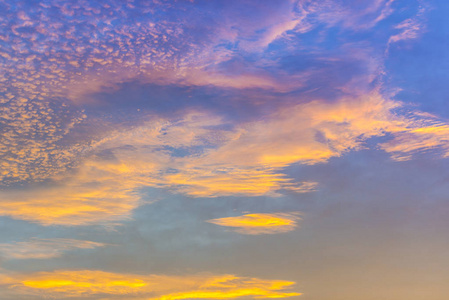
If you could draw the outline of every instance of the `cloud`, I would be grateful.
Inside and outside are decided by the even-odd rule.
[[[0,49],[1,82],[6,84],[0,87],[0,93],[9,93],[17,98],[41,100],[51,98],[68,98],[78,103],[85,99],[87,94],[104,90],[130,80],[137,79],[148,82],[163,82],[167,84],[184,84],[213,85],[237,88],[273,88],[284,86],[273,77],[269,78],[255,74],[243,74],[238,77],[220,73],[215,70],[208,70],[209,66],[231,59],[236,54],[222,46],[225,41],[232,43],[232,33],[228,33],[225,17],[216,14],[214,22],[209,22],[209,16],[201,5],[186,2],[175,5],[163,2],[154,3],[142,2],[131,5],[114,1],[106,1],[99,5],[82,1],[73,1],[69,3],[53,0],[44,5],[24,1],[2,2],[2,11],[6,12],[5,17],[0,20],[1,31],[0,38],[5,42]],[[292,26],[290,22],[284,23],[285,11],[291,10],[290,2],[286,1],[279,12],[269,20],[250,29],[252,33],[262,28],[274,26],[267,34],[273,39]],[[273,13],[264,6],[255,5],[264,17]],[[229,6],[227,13],[235,16],[235,11],[239,9],[234,5]],[[164,21],[159,21],[162,12]],[[240,20],[247,20],[246,16],[242,16]]]
[[[359,98],[345,97],[333,102],[318,100],[282,107],[260,120],[231,124],[222,117],[203,112],[190,112],[175,118],[162,118],[148,115],[149,121],[137,127],[117,130],[96,141],[91,142],[89,147],[90,156],[81,161],[75,171],[53,178],[55,183],[45,186],[19,190],[5,190],[0,192],[0,214],[43,224],[79,225],[116,222],[130,217],[134,209],[141,205],[141,189],[147,187],[161,188],[195,197],[240,196],[277,196],[283,189],[299,192],[311,192],[317,189],[317,183],[311,181],[297,182],[283,174],[283,168],[295,164],[320,164],[349,152],[366,148],[366,140],[376,137],[386,137],[377,147],[391,154],[394,160],[405,160],[422,151],[433,150],[443,157],[449,156],[448,125],[442,120],[417,111],[407,110],[403,103],[383,98],[376,90]]]
[[[390,37],[388,42],[389,44],[394,43],[401,41],[413,39],[417,38],[422,30],[423,24],[417,20],[413,19],[408,19],[395,26],[396,29],[400,29],[402,31],[401,32],[397,34]]]
[[[392,5],[395,0],[384,0],[366,1],[352,0],[346,1],[330,0],[326,0],[318,2],[307,0],[298,1],[298,8],[306,17],[304,21],[311,24],[314,27],[320,24],[325,25],[328,27],[340,26],[340,27],[354,31],[363,31],[371,29],[384,19],[394,12]]]
[[[63,252],[78,249],[94,249],[94,248],[106,246],[105,244],[85,240],[67,239],[60,238],[44,239],[32,238],[31,240],[24,242],[4,243],[0,245],[0,256],[10,259],[47,259],[61,256]]]
[[[298,1],[279,1],[277,7],[268,7],[264,5],[257,5],[251,6],[253,16],[252,20],[242,19],[238,25],[234,23],[229,24],[225,24],[228,32],[234,32],[234,34],[228,34],[230,41],[238,40],[239,47],[244,51],[256,53],[265,51],[270,44],[278,40],[283,38],[284,42],[290,38],[301,39],[301,34],[307,33],[316,28],[323,27],[320,31],[323,35],[328,28],[336,26],[354,31],[369,30],[394,12],[392,5],[396,0],[357,1],[359,0],[349,1],[327,0],[318,2],[307,0],[300,0]],[[247,8],[242,4],[243,9]]]
[[[279,1],[277,5],[271,6],[258,3],[252,4],[246,3],[242,5],[242,9],[249,10],[253,13],[253,18],[250,19],[242,17],[237,19],[240,24],[235,23],[235,18],[228,17],[228,19],[234,19],[234,23],[225,23],[227,30],[235,33],[232,37],[231,41],[239,41],[238,46],[241,50],[249,52],[258,53],[265,51],[269,45],[278,39],[288,38],[288,32],[294,32],[298,31],[305,32],[312,29],[308,22],[303,22],[307,15],[305,10],[296,11],[296,4],[291,1]],[[233,9],[228,12],[235,15],[237,7],[232,7]]]
[[[230,217],[208,220],[207,222],[222,226],[235,228],[234,231],[239,233],[252,235],[284,233],[295,230],[298,226],[297,221],[301,219],[299,213],[274,213],[270,214],[266,213],[261,213],[257,214],[248,214],[234,217]]]
[[[24,190],[2,191],[0,195],[1,203],[0,214],[45,225],[71,225],[110,224],[128,218],[133,210],[137,207],[140,198],[136,190],[139,186],[133,182],[120,181],[120,173],[115,173],[113,178],[99,177],[95,178],[96,168],[84,179],[82,174],[68,179],[60,185]]]
[[[392,153],[394,159],[400,161],[412,159],[412,154],[428,150],[439,150],[441,157],[449,157],[449,126],[442,122],[435,121],[421,127],[417,127],[415,128],[411,127],[396,135],[395,138],[385,143],[381,144],[381,148],[386,151]]]
[[[251,160],[241,156],[246,154],[239,154],[246,146],[255,149],[251,155],[256,157],[261,154],[255,148],[268,146],[261,143],[243,140],[242,144],[234,145],[236,141],[243,139],[246,129],[238,127],[233,129],[227,129],[231,124],[220,117],[200,112],[191,112],[176,120],[161,120],[154,119],[146,124],[128,131],[118,132],[97,142],[94,147],[102,151],[107,150],[113,152],[114,159],[107,161],[91,161],[99,172],[108,172],[113,179],[115,176],[125,182],[132,182],[136,185],[161,187],[196,197],[210,197],[236,195],[259,196],[257,195],[272,194],[279,189],[289,189],[300,193],[314,191],[317,183],[311,182],[294,182],[281,173],[277,172],[278,165],[257,160]],[[228,153],[228,147],[233,149]]]
[[[426,14],[429,9],[426,5],[420,5],[416,15],[411,18],[409,18],[394,26],[395,29],[399,31],[399,33],[391,35],[388,41],[386,50],[388,54],[388,52],[391,45],[398,42],[410,40],[419,38],[425,30],[426,26]]]
[[[105,1],[101,4],[73,1],[69,3],[53,0],[44,5],[22,1],[4,2],[2,10],[8,12],[0,22],[1,27],[5,29],[0,36],[5,43],[0,50],[0,67],[3,71],[0,80],[7,84],[0,88],[0,93],[10,93],[18,98],[42,100],[52,97],[68,98],[77,103],[90,100],[89,94],[114,88],[121,83],[136,79],[152,83],[215,86],[240,89],[255,88],[282,91],[293,91],[302,85],[301,78],[289,77],[281,72],[270,74],[263,68],[267,58],[272,63],[278,59],[266,53],[260,57],[256,72],[243,73],[237,72],[227,73],[220,69],[220,64],[240,56],[245,53],[258,55],[265,52],[270,44],[280,39],[288,45],[294,40],[299,40],[302,34],[324,26],[320,34],[325,34],[327,28],[338,25],[354,30],[369,29],[394,11],[391,7],[392,0],[362,1],[295,1],[277,1],[273,3],[259,3],[224,1],[219,15],[203,4],[186,2],[175,5],[165,2],[141,2],[130,5],[114,1]],[[311,53],[316,51],[316,45],[310,45]],[[158,22],[161,13],[165,22]],[[250,12],[253,18],[246,18]]]
[[[78,298],[127,299],[175,300],[182,299],[236,299],[242,297],[267,298],[284,298],[301,295],[299,293],[285,291],[293,286],[294,282],[278,280],[267,280],[255,278],[239,277],[232,275],[223,275],[203,274],[188,276],[142,275],[112,273],[100,271],[81,270],[75,271],[60,270],[56,271],[17,275],[1,278],[0,284],[6,285],[18,295],[33,295],[43,297],[68,298],[74,297]]]
[[[283,175],[281,169],[294,163],[311,164],[323,163],[334,157],[338,157],[350,151],[364,149],[366,141],[373,137],[392,136],[388,141],[379,143],[382,149],[394,155],[402,152],[410,154],[420,150],[441,148],[444,157],[448,148],[446,136],[448,126],[445,122],[417,111],[400,113],[399,110],[407,111],[403,103],[387,99],[375,91],[357,98],[344,97],[334,102],[327,102],[318,100],[282,107],[260,120],[231,124],[221,117],[199,112],[189,113],[177,120],[165,120],[149,122],[143,126],[127,131],[119,132],[98,142],[97,146],[99,150],[109,149],[115,156],[115,160],[110,162],[114,167],[107,170],[114,173],[114,168],[121,165],[131,167],[125,172],[117,171],[133,178],[138,178],[143,182],[180,191],[195,196],[246,195],[263,195],[283,188],[310,191],[315,190],[316,182],[295,183]],[[146,170],[154,170],[158,176],[154,177],[149,171],[144,176],[146,165],[152,165]],[[400,139],[402,147],[393,147]],[[96,168],[104,168],[100,164]]]
[[[72,110],[69,104],[57,101],[36,101],[26,98],[16,98],[11,94],[6,95],[5,102],[0,104],[0,126],[1,130],[0,143],[0,185],[6,185],[18,182],[26,182],[41,181],[52,177],[67,170],[82,150],[78,144],[65,145],[61,142],[73,129],[76,125],[81,123],[86,117],[82,112]]]

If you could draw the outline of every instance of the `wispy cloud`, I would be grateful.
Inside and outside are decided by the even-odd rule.
[[[389,42],[389,44],[394,43],[401,41],[413,39],[417,38],[422,30],[423,24],[417,20],[415,19],[407,19],[395,27],[395,28],[400,30],[400,33],[397,34],[390,37]]]
[[[17,296],[24,295],[32,295],[43,297],[68,298],[72,297],[81,298],[97,298],[108,299],[112,297],[119,299],[145,299],[160,300],[197,299],[236,299],[242,297],[265,298],[284,298],[301,295],[299,293],[286,291],[295,284],[294,282],[278,280],[268,280],[230,275],[223,275],[203,274],[188,276],[142,275],[114,273],[100,271],[78,270],[80,271],[59,270],[52,272],[43,272],[18,275],[0,278],[0,284],[8,285]]]
[[[318,184],[310,181],[296,182],[286,176],[281,169],[296,163],[312,165],[326,162],[332,158],[341,156],[348,152],[366,148],[365,142],[370,138],[390,135],[389,140],[380,143],[378,147],[391,154],[394,160],[403,160],[415,153],[431,149],[438,150],[443,158],[449,155],[448,123],[419,112],[399,113],[398,109],[406,110],[402,103],[383,98],[377,91],[356,98],[345,97],[335,102],[313,101],[280,108],[261,120],[245,122],[236,125],[229,124],[224,118],[200,112],[190,112],[176,119],[150,117],[151,121],[132,129],[120,129],[90,144],[92,155],[81,162],[76,171],[67,176],[62,176],[51,186],[18,191],[7,190],[0,193],[2,203],[0,213],[16,218],[39,222],[47,225],[54,224],[75,225],[114,222],[131,216],[132,210],[141,205],[139,189],[150,186],[196,197],[279,195],[279,191],[313,192]]]
[[[398,42],[416,39],[422,35],[426,28],[426,13],[428,12],[429,8],[422,2],[417,12],[413,17],[409,18],[394,26],[395,29],[399,32],[390,36],[387,46],[387,53],[391,45]]]
[[[429,122],[426,125],[414,128],[408,128],[399,134],[397,134],[395,138],[381,145],[381,148],[386,151],[392,153],[393,159],[402,161],[411,159],[413,154],[422,151],[433,149],[439,151],[442,157],[449,157],[449,127],[446,123],[436,122]]]
[[[355,31],[364,31],[372,28],[378,23],[393,13],[394,9],[391,7],[395,0],[356,1],[343,1],[326,0],[318,2],[314,1],[303,0],[298,2],[298,7],[307,17],[305,21],[309,22],[315,26],[319,24],[323,24],[329,27],[340,26]]]
[[[270,214],[268,213],[248,214],[234,217],[230,217],[208,220],[207,222],[222,226],[236,228],[233,230],[239,233],[252,235],[286,233],[287,232],[292,231],[298,227],[297,221],[300,220],[300,213],[294,212],[296,213],[274,213]]]
[[[43,239],[33,238],[28,241],[22,242],[4,243],[0,245],[0,256],[9,259],[47,259],[61,256],[66,251],[78,249],[94,249],[94,248],[106,246],[106,244],[83,240],[57,238],[47,239]]]

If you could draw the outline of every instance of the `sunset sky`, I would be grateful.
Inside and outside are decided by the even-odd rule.
[[[70,299],[77,300],[287,299],[298,300],[446,300],[449,293],[449,48],[449,0],[125,0],[0,0],[0,300]]]

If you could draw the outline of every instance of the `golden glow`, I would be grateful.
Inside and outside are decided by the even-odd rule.
[[[43,272],[13,277],[5,277],[2,283],[8,285],[18,296],[22,293],[61,299],[67,297],[91,297],[97,295],[144,297],[145,299],[164,300],[190,299],[194,298],[205,299],[233,299],[247,296],[254,298],[283,298],[300,295],[299,293],[285,291],[293,286],[294,282],[278,280],[266,280],[255,278],[240,277],[232,275],[218,275],[204,274],[189,276],[139,275],[112,273],[100,271],[81,270],[77,271],[62,271]]]
[[[297,222],[300,218],[298,213],[277,213],[273,214],[247,214],[242,216],[221,218],[219,219],[207,220],[211,223],[222,226],[238,228],[235,231],[240,233],[256,235],[261,234],[271,234],[287,232],[294,230],[297,226]]]

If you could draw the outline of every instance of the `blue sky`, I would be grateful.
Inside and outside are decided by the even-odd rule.
[[[448,3],[436,0],[208,1],[62,1],[0,1],[0,299],[14,299],[247,299],[284,298],[309,300],[378,299],[394,300],[447,299],[447,258],[449,131],[448,86]]]

